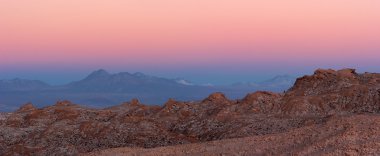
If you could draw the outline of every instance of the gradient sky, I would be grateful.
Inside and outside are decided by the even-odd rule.
[[[380,72],[380,0],[374,0],[180,0],[5,0],[0,0],[0,79],[18,77],[44,80],[53,83],[62,83],[81,78],[93,70],[103,68],[113,72],[125,71],[138,72],[167,77],[183,77],[199,83],[211,82],[216,84],[229,83],[240,81],[259,81],[280,74],[300,75],[313,72],[317,68],[356,68],[360,71]]]

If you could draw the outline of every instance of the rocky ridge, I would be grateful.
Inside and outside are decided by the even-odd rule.
[[[293,87],[282,94],[263,91],[248,94],[245,98],[238,100],[230,100],[222,93],[215,93],[200,101],[183,102],[170,99],[162,106],[149,106],[141,104],[137,99],[115,106],[103,109],[93,109],[74,104],[68,101],[61,101],[52,106],[37,109],[31,104],[26,104],[17,111],[0,121],[0,155],[75,155],[83,153],[121,147],[138,148],[151,148],[175,145],[188,144],[180,147],[199,146],[190,144],[229,139],[238,138],[248,141],[247,145],[262,147],[262,154],[271,151],[271,147],[264,148],[264,145],[274,144],[272,150],[279,149],[284,149],[292,142],[286,143],[287,138],[305,147],[298,151],[282,151],[289,154],[305,151],[309,146],[311,151],[315,150],[317,144],[322,144],[321,139],[345,137],[339,134],[347,131],[340,131],[341,123],[337,120],[346,122],[350,119],[356,122],[348,124],[355,127],[361,122],[373,128],[379,127],[380,97],[380,74],[371,73],[357,74],[354,69],[332,70],[317,69],[313,75],[298,78]],[[354,129],[353,133],[360,132],[369,135],[366,139],[359,136],[355,138],[364,141],[371,138],[374,143],[380,142],[373,134],[361,129]],[[308,130],[321,127],[332,132],[326,131],[317,132]],[[333,152],[339,149],[345,152],[343,147],[331,145]],[[250,139],[262,139],[251,143]],[[310,136],[312,142],[305,142]],[[280,140],[277,143],[267,139]],[[372,120],[365,122],[367,117]]]

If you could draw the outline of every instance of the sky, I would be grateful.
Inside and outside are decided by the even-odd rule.
[[[108,0],[0,0],[0,80],[18,77],[43,80],[53,84],[61,84],[82,78],[92,71],[100,68],[115,72],[140,72],[163,77],[182,77],[198,83],[226,84],[241,81],[260,81],[281,74],[297,75],[309,74],[318,68],[355,68],[362,72],[380,72],[380,0],[230,0]]]

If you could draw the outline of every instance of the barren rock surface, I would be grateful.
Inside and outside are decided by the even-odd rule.
[[[262,91],[249,94],[241,100],[230,100],[221,93],[215,93],[201,101],[185,102],[169,99],[164,106],[149,106],[141,104],[136,99],[113,107],[102,109],[92,109],[83,107],[67,101],[62,101],[52,106],[38,109],[31,104],[26,104],[17,111],[7,116],[0,115],[0,155],[75,155],[88,152],[92,155],[136,154],[141,155],[156,155],[157,153],[173,155],[213,155],[217,154],[236,155],[290,155],[294,154],[303,155],[318,155],[322,154],[341,155],[374,155],[379,154],[380,112],[380,74],[369,73],[359,74],[352,69],[346,69],[337,71],[319,69],[312,75],[299,78],[293,87],[283,94]]]
[[[2,120],[6,120],[8,117],[8,115],[9,117],[11,113],[1,113],[0,111],[0,122]]]
[[[198,143],[148,149],[140,148],[122,148],[110,149],[84,154],[82,155],[89,156],[124,155],[146,155],[150,156],[163,155],[190,155],[194,156],[203,155],[380,155],[380,115],[361,115],[333,116],[324,118],[324,123],[314,124],[291,130],[287,132],[275,134],[254,136],[250,137],[220,140],[203,143]]]

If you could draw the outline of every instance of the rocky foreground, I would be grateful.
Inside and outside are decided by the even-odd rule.
[[[127,155],[142,155],[155,156],[160,154],[177,156],[182,155],[190,155],[194,156],[205,155],[245,155],[249,156],[254,155],[335,155],[339,156],[344,155],[380,155],[380,115],[349,115],[347,116],[331,116],[324,119],[323,123],[306,125],[303,127],[281,133],[266,135],[258,135],[249,137],[229,139],[200,143],[145,149],[146,148],[124,148],[108,149],[98,152],[94,152],[82,155],[89,156]]]
[[[346,154],[351,155],[380,155],[380,74],[370,73],[358,74],[352,69],[337,70],[318,70],[312,75],[298,78],[293,87],[286,92],[281,94],[261,91],[249,94],[241,100],[229,100],[221,93],[214,93],[202,101],[190,102],[181,102],[170,99],[164,106],[148,106],[141,104],[136,100],[112,107],[103,109],[92,109],[73,104],[68,101],[61,101],[54,105],[40,109],[35,108],[32,104],[26,104],[14,113],[0,116],[0,155],[79,155],[120,155],[124,154],[141,155],[217,155],[221,154],[230,155],[319,155],[323,154],[338,155]]]

